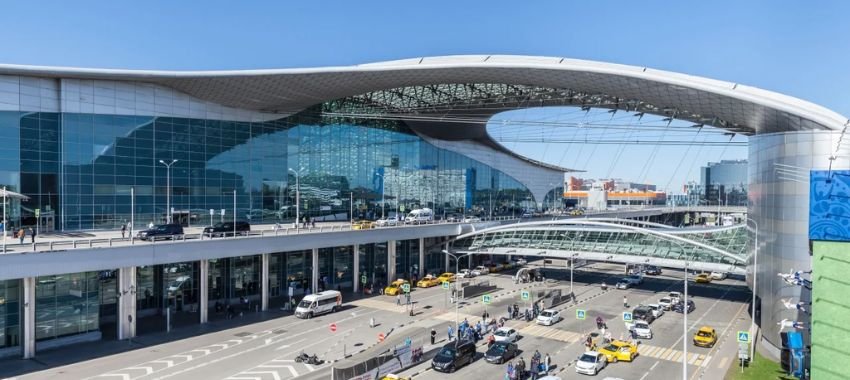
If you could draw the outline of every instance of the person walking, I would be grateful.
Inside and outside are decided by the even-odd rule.
[[[29,233],[31,237],[31,243],[35,243],[36,233],[36,232],[31,226],[29,229]]]
[[[152,220],[148,225],[148,229],[152,229],[154,226],[154,224]]]
[[[122,239],[126,237],[125,236],[127,229],[127,225],[122,223],[121,230]]]
[[[25,231],[22,227],[18,232],[18,234],[17,234],[20,241],[20,244],[22,244],[24,243],[25,235]]]
[[[396,296],[396,305],[399,306],[401,305],[401,296],[402,295],[398,294]]]
[[[375,321],[374,317],[370,317],[370,323],[369,321],[370,328],[374,328],[375,326]]]
[[[549,354],[547,353],[544,359],[543,366],[544,364],[544,370],[545,376],[548,376],[550,371],[551,362],[551,358]]]
[[[451,341],[453,340],[453,335],[454,331],[451,325],[449,325],[448,328],[447,333],[448,339],[446,340]]]
[[[628,308],[628,302],[627,297],[625,294],[623,297],[623,304],[624,308]]]
[[[517,378],[521,380],[525,378],[526,364],[523,358],[524,357],[520,357],[518,361],[516,366]]]
[[[436,336],[437,333],[435,329],[432,328],[431,330],[430,337],[431,341],[431,345],[433,345],[435,344]]]

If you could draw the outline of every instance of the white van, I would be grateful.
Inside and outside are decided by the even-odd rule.
[[[419,224],[428,223],[432,222],[434,217],[433,212],[430,208],[424,208],[422,209],[415,209],[411,211],[405,219],[405,224]]]
[[[340,291],[330,290],[305,296],[298,305],[295,311],[295,316],[299,318],[309,319],[316,315],[338,311],[342,304],[342,299]]]

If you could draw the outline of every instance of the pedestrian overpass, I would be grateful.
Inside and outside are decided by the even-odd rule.
[[[451,242],[451,250],[463,254],[519,255],[552,258],[569,258],[629,264],[646,264],[703,271],[718,271],[733,274],[746,274],[746,265],[748,257],[748,230],[744,224],[727,226],[678,228],[656,223],[614,218],[577,218],[557,220],[526,222],[502,225],[483,229],[460,235]]]

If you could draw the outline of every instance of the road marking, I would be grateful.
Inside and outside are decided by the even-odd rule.
[[[718,368],[725,368],[727,362],[729,358],[727,357],[722,357],[718,365]]]
[[[277,371],[253,371],[251,372],[243,372],[242,375],[258,375],[271,374],[275,380],[281,380],[281,378]],[[298,375],[297,371],[296,371],[290,366],[288,366],[290,370],[293,375],[293,377],[297,377]],[[262,376],[259,377],[262,378]]]

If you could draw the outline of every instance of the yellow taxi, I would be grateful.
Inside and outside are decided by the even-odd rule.
[[[450,272],[444,272],[446,273],[442,273],[437,279],[440,281],[437,283],[448,282],[453,282],[457,279],[456,278],[455,274]]]
[[[597,351],[605,355],[608,362],[613,362],[624,361],[631,362],[638,355],[636,346],[624,341],[614,340],[608,344],[601,347]]]
[[[410,380],[410,378],[403,377],[393,374],[387,374],[380,380]]]
[[[430,274],[428,274],[420,280],[418,281],[416,285],[421,288],[426,288],[438,285],[442,282],[441,281],[440,279]]]
[[[716,330],[708,326],[703,326],[697,331],[693,337],[693,342],[695,346],[706,347],[713,347],[717,340]]]
[[[357,221],[353,222],[351,226],[352,230],[362,230],[374,228],[374,223],[370,221],[366,220],[360,220],[362,221]]]
[[[710,274],[706,273],[699,273],[701,274],[697,274],[694,278],[694,282],[697,283],[710,283],[712,279],[711,280]]]
[[[393,296],[401,293],[403,289],[402,290],[402,285],[410,283],[406,280],[402,279],[398,279],[390,284],[384,288],[384,294],[387,295]]]
[[[501,271],[503,269],[501,265],[500,264],[492,263],[493,264],[489,264],[488,267],[490,273],[497,272]]]
[[[575,209],[570,212],[570,215],[575,216],[580,216],[584,214],[584,212],[583,211],[579,209]]]

